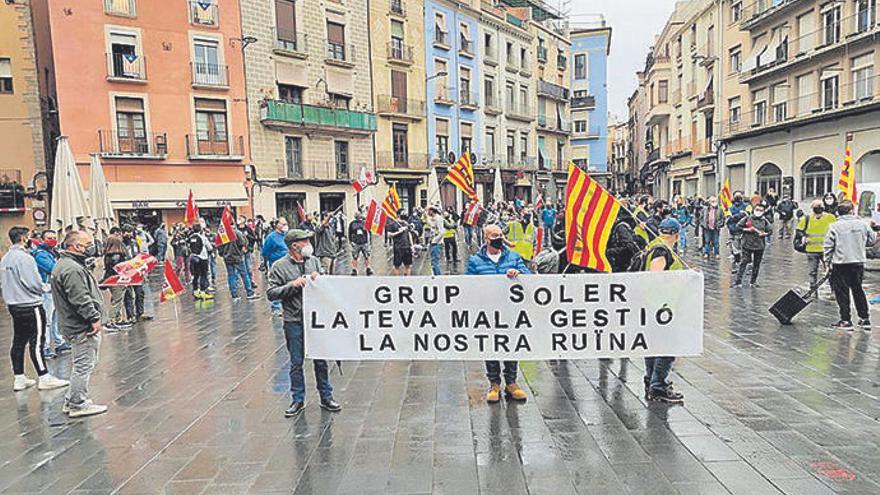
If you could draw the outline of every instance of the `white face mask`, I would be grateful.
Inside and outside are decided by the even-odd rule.
[[[300,255],[301,254],[303,258],[308,258],[312,257],[314,253],[314,249],[312,245],[308,243],[308,245],[303,246],[300,251]]]
[[[763,217],[764,213],[764,211],[755,211],[754,215],[758,218],[759,218]]]
[[[287,233],[289,229],[289,226],[285,224],[286,225],[281,226],[281,231]]]

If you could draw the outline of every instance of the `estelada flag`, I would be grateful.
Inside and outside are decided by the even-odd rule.
[[[193,193],[191,189],[189,192],[185,213],[185,222],[188,227],[192,227],[193,224],[197,221],[199,216],[199,212],[198,208],[195,203]]]
[[[729,177],[725,182],[719,195],[719,202],[721,206],[723,211],[728,212],[732,203],[732,195],[731,191]]]
[[[396,185],[392,184],[382,204],[382,208],[389,218],[397,219],[397,212],[401,210],[401,203],[400,198],[396,190]]]
[[[448,172],[446,178],[450,182],[457,186],[460,189],[473,201],[479,201],[479,197],[476,193],[474,185],[474,175],[470,152],[465,151],[462,155]]]
[[[303,208],[300,202],[298,200],[297,202],[297,210],[300,218],[300,222],[302,222],[306,220],[306,213]]]
[[[536,201],[535,202],[533,207],[536,211],[544,207],[543,197],[539,195]]]
[[[385,225],[387,221],[387,214],[378,204],[375,200],[372,199],[367,213],[365,224],[365,228],[378,235],[382,235],[384,232]]]
[[[473,226],[478,222],[479,216],[481,212],[482,208],[478,201],[471,201],[467,206],[464,216],[464,221],[466,225]]]
[[[371,185],[375,184],[374,178],[372,172],[367,170],[366,166],[362,166],[360,172],[358,179],[353,181],[352,185],[358,194]]]
[[[214,242],[215,246],[219,247],[228,243],[237,240],[233,226],[233,218],[232,213],[228,206],[224,208],[224,209]]]
[[[844,193],[845,198],[855,204],[857,203],[857,190],[855,182],[855,175],[852,160],[851,150],[848,141],[845,148],[845,158],[838,183],[838,189]]]
[[[169,260],[166,259],[164,269],[164,279],[161,293],[160,294],[160,303],[174,298],[185,291],[185,290],[171,264]]]
[[[620,208],[619,202],[596,181],[593,180],[583,171],[570,162],[566,190],[566,204],[565,219],[567,254],[569,263],[603,272],[611,272],[611,267],[605,252],[609,238]]]

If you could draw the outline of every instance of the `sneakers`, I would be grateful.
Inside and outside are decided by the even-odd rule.
[[[338,403],[331,397],[331,398],[325,400],[321,400],[320,407],[330,412],[338,412],[342,410],[342,406]]]
[[[753,288],[758,288],[762,287],[756,282],[754,282],[749,285]]]
[[[43,359],[53,359],[57,357],[57,353],[50,348],[47,347],[41,351]]]
[[[68,413],[69,417],[74,418],[83,417],[101,414],[108,410],[108,406],[95,404],[89,401],[77,408],[68,407]]]
[[[193,293],[193,298],[196,300],[200,300],[202,295],[202,292],[198,290],[194,290]]]
[[[662,390],[652,389],[648,391],[648,400],[651,401],[673,404],[682,404],[684,396],[680,393],[674,391],[671,385]]]
[[[36,385],[37,381],[29,378],[24,375],[14,375],[14,381],[13,390],[17,392],[17,391],[21,391]]]
[[[69,385],[69,381],[60,379],[49,373],[39,377],[37,386],[38,390],[51,390],[65,387]]]
[[[70,344],[66,342],[63,343],[55,346],[55,352],[59,354],[68,351],[70,351],[72,348]]]
[[[305,405],[303,402],[292,402],[290,406],[284,412],[284,417],[289,418],[297,416],[303,412]]]
[[[500,384],[495,384],[493,383],[487,393],[486,398],[487,403],[496,403],[500,402],[501,388]]]
[[[862,329],[868,330],[870,331],[872,327],[871,323],[869,319],[860,319],[858,322],[858,327]]]
[[[527,396],[524,390],[519,387],[516,383],[512,383],[507,385],[505,389],[505,397],[509,400],[522,401],[526,401]]]
[[[256,293],[254,293],[247,296],[248,301],[249,300],[256,300],[260,299],[260,295]]]
[[[241,301],[241,297],[239,296],[235,296],[237,297],[233,297],[232,300],[233,303],[237,303]]]
[[[201,292],[200,295],[199,299],[204,300],[202,301],[213,300],[215,296],[208,292]]]
[[[832,328],[840,330],[851,330],[854,328],[852,323],[853,322],[844,320],[841,320],[831,325]]]
[[[370,267],[366,268],[366,275],[368,276],[372,276],[374,272],[373,271]]]

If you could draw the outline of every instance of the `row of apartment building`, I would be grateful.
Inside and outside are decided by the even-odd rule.
[[[859,182],[880,182],[880,87],[873,68],[880,60],[880,44],[876,0],[680,0],[649,53],[636,90],[629,99],[628,140],[620,179],[630,191],[645,190],[662,197],[716,194],[722,181],[729,179],[733,189],[764,194],[770,188],[803,202],[835,190],[835,180],[842,166],[847,142],[850,146]]]
[[[47,201],[35,193],[51,174],[54,137],[68,135],[84,184],[89,184],[88,159],[96,153],[101,159],[110,185],[110,198],[121,220],[156,224],[180,221],[189,189],[210,222],[228,205],[246,214],[287,215],[295,220],[298,202],[310,211],[342,208],[349,213],[370,198],[358,198],[350,183],[366,168],[378,177],[378,186],[363,193],[380,197],[394,183],[406,209],[440,200],[447,206],[462,207],[462,198],[452,185],[443,184],[439,198],[427,198],[427,178],[432,167],[443,177],[453,155],[469,150],[477,156],[476,179],[478,194],[488,199],[494,195],[494,171],[500,168],[505,197],[530,200],[554,180],[561,195],[569,159],[601,175],[606,170],[606,60],[610,47],[610,28],[603,25],[572,29],[560,13],[539,0],[192,0],[7,0],[0,8],[0,148],[16,150],[0,158],[2,182],[19,184],[17,200],[0,217],[14,223],[43,221]]]

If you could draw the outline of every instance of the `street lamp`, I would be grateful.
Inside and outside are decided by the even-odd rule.
[[[444,77],[448,75],[448,72],[444,70],[445,71],[440,71],[430,76],[426,76],[426,82],[427,82],[440,77]]]

